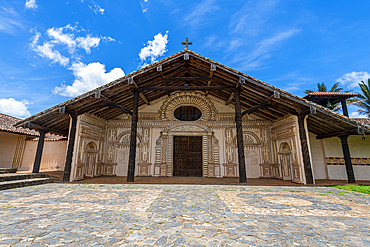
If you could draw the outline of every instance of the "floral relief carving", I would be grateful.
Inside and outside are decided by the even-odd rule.
[[[173,94],[166,99],[160,109],[160,120],[178,120],[174,116],[174,112],[178,107],[185,106],[194,106],[200,109],[202,113],[202,115],[199,120],[203,120],[213,121],[215,120],[216,110],[211,100],[202,94],[198,92],[180,92]]]

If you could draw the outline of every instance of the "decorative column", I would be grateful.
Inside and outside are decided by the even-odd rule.
[[[347,137],[348,139],[348,135],[343,135],[345,136],[339,136],[339,137],[341,140],[342,149],[344,157],[346,169],[348,180],[349,183],[356,183],[355,177],[351,160],[351,158],[348,144]]]
[[[299,133],[301,144],[302,153],[303,157],[304,168],[306,179],[306,183],[309,184],[313,184],[313,177],[311,163],[309,152],[307,139],[306,132],[304,125],[305,117],[306,115],[303,114],[298,116]]]
[[[235,119],[236,123],[237,139],[238,150],[239,176],[239,182],[241,183],[245,183],[247,182],[246,175],[245,161],[244,146],[243,136],[242,121],[241,111],[240,100],[240,92],[241,91],[238,90],[234,91],[235,97]]]
[[[136,142],[138,115],[138,100],[139,94],[138,90],[135,90],[134,94],[134,98],[132,116],[131,132],[130,139],[130,146],[129,161],[128,165],[127,182],[134,182],[135,167],[136,149]]]
[[[39,137],[37,149],[34,164],[33,169],[33,173],[39,173],[41,160],[42,156],[43,148],[44,144],[44,140],[46,132],[45,130],[38,130],[39,134],[40,132],[40,137]]]
[[[64,172],[63,177],[63,181],[70,181],[70,177],[72,160],[74,147],[76,131],[77,119],[77,115],[71,114],[70,116],[72,120],[71,125],[71,127],[68,140],[68,145],[66,158]]]

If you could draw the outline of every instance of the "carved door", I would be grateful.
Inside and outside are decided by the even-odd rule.
[[[174,176],[193,176],[202,177],[202,137],[198,136],[194,137],[190,136],[174,136]]]

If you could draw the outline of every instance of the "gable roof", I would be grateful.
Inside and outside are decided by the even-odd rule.
[[[193,86],[228,86],[241,88],[240,100],[242,109],[247,109],[267,101],[277,104],[277,107],[260,109],[253,113],[269,121],[274,121],[288,114],[295,114],[300,111],[308,111],[312,105],[317,109],[317,113],[309,115],[308,120],[309,130],[318,135],[322,135],[331,132],[337,132],[357,129],[358,124],[343,116],[324,107],[270,85],[264,82],[193,52],[189,50],[182,51],[109,83],[50,108],[21,121],[15,125],[20,126],[28,121],[51,130],[52,132],[66,135],[68,132],[70,119],[68,114],[59,113],[59,107],[65,107],[66,112],[82,113],[88,112],[104,119],[111,119],[123,113],[120,109],[106,107],[94,108],[105,102],[111,102],[132,110],[133,100],[133,90],[138,87],[151,86],[183,86],[185,81]],[[139,106],[150,102],[165,95],[169,92],[154,90],[141,93],[139,100]],[[229,89],[205,92],[227,102],[234,103],[233,94]],[[280,98],[272,98],[274,91],[279,92]],[[95,98],[95,92],[101,92],[101,97]],[[365,133],[370,133],[370,129],[365,129]],[[211,66],[215,66],[215,70],[211,70]]]

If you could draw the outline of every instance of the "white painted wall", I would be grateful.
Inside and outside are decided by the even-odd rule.
[[[67,141],[45,141],[44,144],[43,152],[40,167],[40,171],[63,171],[64,169],[66,154]],[[36,153],[37,147],[38,142],[30,140],[25,142],[26,143],[22,161],[18,170],[21,171],[32,171]]]
[[[12,165],[15,152],[18,138],[19,135],[17,134],[5,132],[0,132],[0,168],[12,168]]]
[[[324,150],[323,140],[317,140],[315,135],[313,133],[309,132],[309,142],[311,150],[312,162],[313,170],[315,179],[328,179],[327,165],[326,163],[325,148]]]
[[[368,135],[364,141],[362,140],[362,136],[357,135],[353,135],[348,138],[348,142],[350,153],[352,158],[370,158],[370,138]],[[340,140],[337,136],[332,138],[324,139],[323,141],[326,157],[343,157],[343,154]],[[344,165],[328,165],[328,173],[330,179],[341,180],[348,180],[346,170]],[[353,165],[356,180],[370,180],[370,166],[363,166]]]

